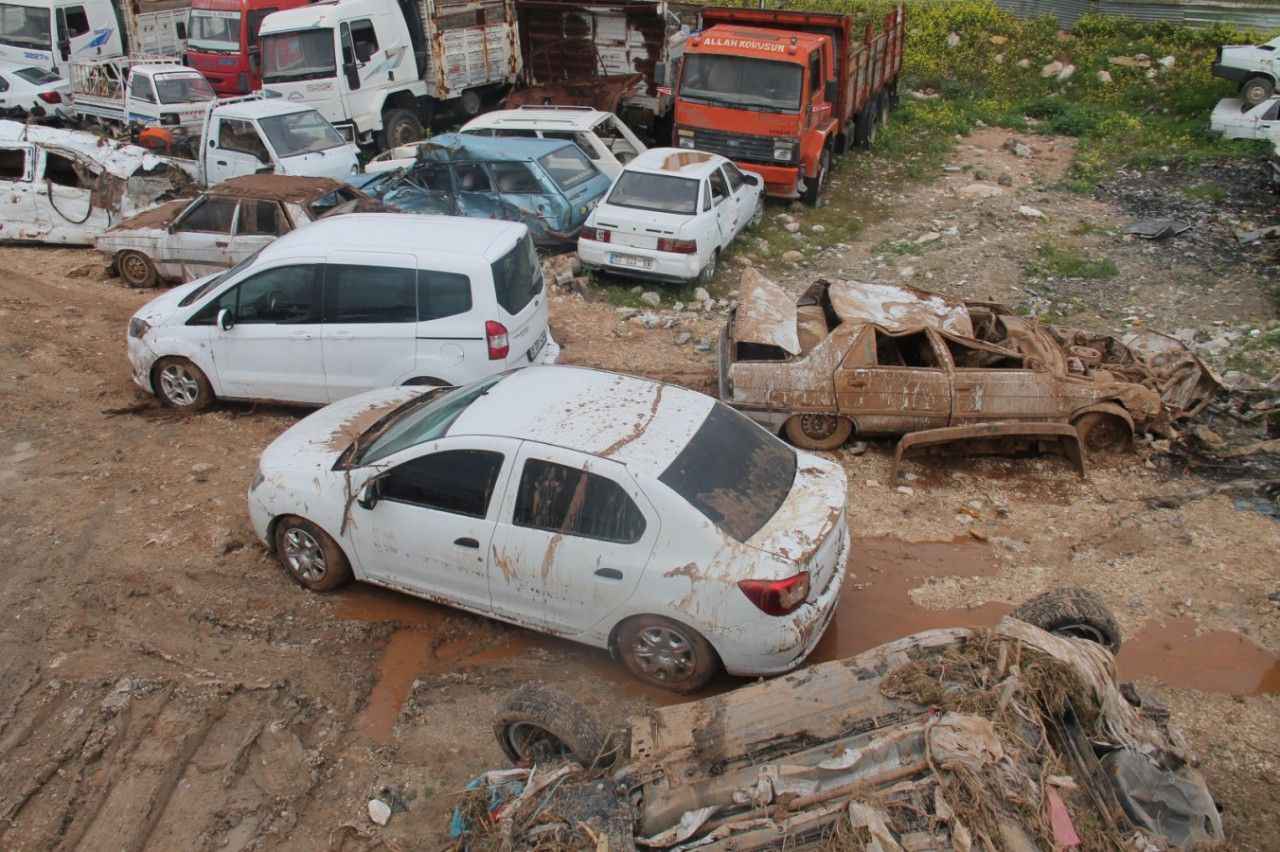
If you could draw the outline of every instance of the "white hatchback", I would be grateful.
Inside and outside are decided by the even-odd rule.
[[[302,419],[265,449],[247,501],[254,528],[294,580],[313,591],[330,591],[354,578],[613,651],[638,678],[679,691],[697,690],[721,668],[739,675],[774,674],[796,668],[817,644],[839,601],[849,549],[845,472],[832,461],[793,449],[734,410],[701,393],[638,378],[575,367],[533,367],[453,389],[390,388],[345,400]]]
[[[757,174],[743,171],[725,157],[709,153],[672,148],[649,149],[629,163],[615,181],[605,200],[590,213],[578,239],[578,256],[587,267],[622,275],[665,281],[709,283],[713,279],[721,252],[746,228],[757,225],[764,216],[764,180]]]
[[[323,219],[286,234],[229,270],[171,290],[144,306],[130,320],[127,343],[135,383],[170,406],[197,410],[217,398],[260,399],[322,405],[374,388],[398,385],[456,385],[532,363],[555,363],[559,349],[549,335],[547,302],[541,266],[524,224],[437,216],[370,213]]]
[[[71,91],[70,82],[46,68],[22,64],[0,63],[0,115],[20,120],[28,118],[63,117]]]

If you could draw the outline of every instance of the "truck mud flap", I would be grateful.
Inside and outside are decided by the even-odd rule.
[[[1031,438],[1057,441],[1062,454],[1073,463],[1082,479],[1087,477],[1087,456],[1077,431],[1071,424],[1045,422],[998,421],[988,423],[940,428],[910,433],[902,437],[896,447],[894,460],[891,470],[890,483],[896,483],[899,465],[905,455],[921,448],[968,441],[997,440],[1007,438]]]

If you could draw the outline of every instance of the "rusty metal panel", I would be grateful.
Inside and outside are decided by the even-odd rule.
[[[1057,441],[1063,453],[1076,467],[1081,478],[1087,478],[1087,461],[1085,451],[1075,427],[1065,423],[1014,421],[998,421],[971,425],[948,427],[910,433],[901,438],[896,447],[894,461],[891,469],[890,482],[897,482],[897,471],[903,457],[910,451],[931,446],[977,441],[991,441],[1012,438],[1043,438]]]
[[[838,281],[829,284],[829,297],[837,315],[845,322],[865,322],[878,325],[890,331],[926,327],[940,328],[967,337],[973,337],[973,327],[965,304],[939,295],[903,285]]]
[[[793,297],[754,268],[748,267],[742,274],[739,295],[740,307],[737,314],[735,326],[739,341],[776,346],[793,355],[799,354],[801,350],[797,332],[797,307]]]
[[[513,83],[523,68],[522,56],[518,39],[514,0],[481,0],[477,2],[460,2],[456,0],[419,0],[419,10],[423,21],[428,22],[430,48],[423,78],[435,84],[435,97],[443,99],[458,97],[465,90],[496,83]]]

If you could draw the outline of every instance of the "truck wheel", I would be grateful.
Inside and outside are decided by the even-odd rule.
[[[1261,103],[1272,95],[1274,91],[1274,82],[1267,77],[1257,76],[1246,81],[1241,89],[1241,96],[1247,107],[1253,107]]]
[[[1121,646],[1121,632],[1114,616],[1096,593],[1080,587],[1060,587],[1043,593],[1028,600],[1011,613],[1012,617],[1057,635],[1090,640],[1109,649],[1113,653],[1118,653]]]
[[[803,195],[804,202],[811,206],[817,206],[821,195],[825,188],[830,168],[831,156],[830,147],[824,147],[820,157],[817,175],[813,180],[806,180],[806,188]]]
[[[391,109],[383,115],[383,139],[385,148],[390,149],[418,141],[423,137],[423,127],[419,119],[412,111],[404,109]]]
[[[479,114],[483,105],[479,92],[475,90],[466,90],[460,97],[459,104],[462,110],[467,117],[473,117]]]
[[[856,137],[855,142],[857,146],[865,150],[871,148],[877,135],[878,117],[878,112],[875,101],[868,103],[859,114],[856,123]]]
[[[115,259],[115,267],[120,276],[127,286],[134,288],[152,288],[158,284],[158,277],[157,272],[150,258],[141,252],[130,250],[118,252]]]
[[[827,414],[807,413],[790,416],[783,427],[787,438],[794,446],[809,450],[834,450],[843,445],[853,433],[853,423],[847,418]]]
[[[1072,424],[1078,432],[1080,442],[1090,454],[1103,454],[1124,451],[1131,445],[1132,434],[1128,424],[1118,415],[1095,411],[1080,415]]]
[[[535,682],[524,685],[511,694],[500,707],[493,727],[499,746],[512,763],[523,765],[542,764],[560,757],[567,757],[586,767],[610,765],[615,755],[605,753],[609,741],[601,724],[589,710],[570,696],[556,689]]]

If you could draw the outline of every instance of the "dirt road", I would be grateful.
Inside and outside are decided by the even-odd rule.
[[[0,546],[5,553],[0,634],[0,849],[366,849],[385,837],[404,849],[439,849],[456,794],[472,775],[503,763],[488,726],[493,710],[510,689],[531,678],[556,682],[612,720],[670,698],[633,682],[603,654],[365,586],[317,597],[289,582],[252,537],[243,499],[262,447],[305,412],[275,407],[221,406],[194,417],[171,416],[134,393],[123,354],[126,319],[147,297],[94,275],[70,277],[92,257],[87,251],[0,247]],[[1273,741],[1280,710],[1280,607],[1273,603],[1280,524],[1218,495],[1163,509],[1198,483],[1170,477],[1142,451],[1077,480],[1058,459],[983,459],[907,465],[910,480],[889,483],[890,446],[874,443],[864,455],[840,452],[851,482],[850,522],[859,540],[840,614],[814,656],[830,660],[927,626],[990,623],[1028,595],[1064,582],[1091,586],[1106,595],[1126,631],[1121,674],[1140,679],[1171,705],[1223,806],[1232,849],[1268,849],[1280,833],[1280,753]],[[1075,317],[1103,324],[1138,300],[1156,325],[1185,317],[1186,298],[1172,292],[1206,274],[1197,259],[1155,254],[1103,233],[1126,220],[1119,206],[1046,188],[1061,156],[1026,161],[1005,194],[976,203],[953,192],[975,180],[894,187],[892,174],[861,190],[892,203],[893,219],[873,217],[839,249],[814,254],[799,267],[756,256],[796,287],[819,269],[900,276],[904,256],[875,250],[885,242],[937,231],[940,244],[911,256],[913,283],[972,296],[1025,297],[1018,269],[1037,252],[1019,204],[1035,205],[1055,233],[1116,257],[1128,294],[1117,301],[1096,285],[1074,305]],[[708,389],[712,357],[677,339],[714,335],[718,313],[680,314],[677,327],[647,329],[605,305],[557,293],[551,315],[568,360],[645,373]],[[1203,322],[1248,322],[1269,315],[1256,271],[1232,266],[1217,285],[1232,295],[1205,309]],[[379,830],[364,815],[373,794],[393,804],[391,824]],[[999,162],[1001,138],[972,139],[974,161]],[[737,279],[732,267],[721,273],[720,294]],[[1069,234],[1082,216],[1098,230]]]

